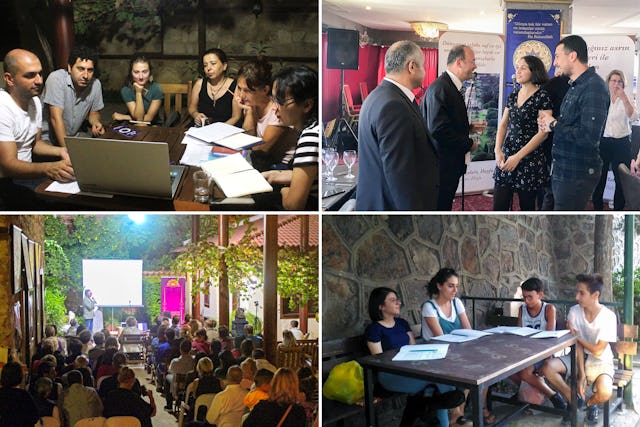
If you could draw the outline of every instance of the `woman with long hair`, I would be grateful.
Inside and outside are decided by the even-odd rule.
[[[202,63],[201,74],[203,78],[196,81],[193,87],[188,110],[196,126],[218,122],[222,122],[233,125],[238,124],[242,119],[242,112],[240,106],[234,100],[234,94],[236,90],[236,81],[226,75],[228,64],[227,54],[221,49],[217,48],[210,48],[202,54]]]
[[[549,96],[541,86],[549,80],[545,67],[539,58],[527,55],[518,60],[516,67],[516,81],[521,86],[510,94],[497,131],[495,148],[496,166],[494,173],[494,210],[503,211],[510,210],[514,193],[518,194],[520,210],[525,211],[535,210],[536,193],[550,178],[549,169],[541,146],[547,136],[546,132],[539,129],[537,119],[540,111],[551,113],[552,103]]]
[[[149,122],[153,125],[161,125],[162,121],[159,113],[164,95],[162,90],[159,84],[153,82],[153,69],[149,60],[144,55],[134,55],[131,60],[129,66],[129,72],[126,79],[125,85],[121,90],[121,96],[126,105],[129,114],[113,113],[112,120],[133,120],[141,122]]]
[[[288,368],[279,368],[276,372],[272,380],[268,399],[260,401],[253,409],[243,424],[243,427],[274,427],[280,424],[283,427],[305,427],[307,424],[306,414],[304,408],[298,403],[299,399],[299,383],[298,378],[295,372]]]
[[[283,126],[277,116],[271,98],[272,80],[272,65],[263,59],[257,59],[246,63],[238,70],[236,98],[244,113],[243,127],[248,134],[262,138],[263,143],[252,147],[251,160],[254,167],[260,171],[272,169],[286,169],[293,158],[296,138],[295,132],[287,126]]]

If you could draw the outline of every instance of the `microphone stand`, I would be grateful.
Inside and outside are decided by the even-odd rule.
[[[475,85],[475,80],[478,75],[474,72],[473,78],[470,85],[468,89],[468,96],[466,100],[466,106],[469,123],[471,123],[471,99],[472,95]],[[462,179],[461,184],[461,211],[465,211],[465,177],[467,169],[467,165],[465,164],[463,173],[461,179]]]

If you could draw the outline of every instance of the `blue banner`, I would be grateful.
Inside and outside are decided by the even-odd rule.
[[[556,46],[560,39],[561,23],[561,10],[534,10],[508,9],[506,13],[506,40],[505,63],[505,85],[504,98],[505,102],[512,90],[515,82],[515,65],[520,58],[527,55],[533,55],[541,59],[552,78],[554,70],[553,63]]]

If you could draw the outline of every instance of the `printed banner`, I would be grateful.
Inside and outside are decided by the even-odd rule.
[[[186,279],[183,277],[178,278],[172,277],[161,277],[161,313],[169,312],[172,316],[177,315],[181,320],[184,316],[185,306],[185,293]]]
[[[520,58],[527,55],[532,55],[541,59],[550,76],[553,76],[554,69],[553,63],[555,48],[560,38],[561,10],[534,10],[508,9],[506,15],[506,56],[505,78],[507,82],[503,99],[506,103],[507,97],[513,90],[515,82],[515,65]]]
[[[448,54],[455,45],[462,44],[468,45],[474,50],[477,68],[477,77],[472,88],[469,81],[465,83],[467,89],[465,98],[468,102],[469,117],[473,121],[487,121],[487,129],[479,138],[479,147],[471,156],[471,162],[464,177],[465,194],[476,193],[492,189],[494,185],[492,176],[495,165],[494,151],[499,114],[502,108],[501,103],[502,73],[504,69],[504,42],[502,36],[498,34],[447,31],[441,33],[439,41],[438,63],[439,74],[445,71]],[[461,195],[462,185],[462,179],[456,192]]]

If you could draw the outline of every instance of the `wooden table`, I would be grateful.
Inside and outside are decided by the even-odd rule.
[[[557,339],[536,339],[504,334],[494,334],[463,343],[450,343],[446,359],[423,361],[399,362],[391,361],[399,350],[390,350],[377,355],[370,355],[357,360],[364,368],[366,426],[376,426],[373,399],[374,372],[381,371],[451,385],[470,390],[473,412],[474,427],[482,427],[484,423],[482,413],[483,405],[482,398],[483,390],[495,383],[537,362],[542,360],[571,345],[571,384],[572,396],[576,396],[576,369],[575,350],[576,338],[569,334]],[[574,400],[570,407],[571,426],[576,427],[576,406]],[[564,411],[552,408],[534,406],[537,409],[560,414]],[[497,425],[507,420],[500,420]],[[438,341],[430,341],[434,343],[443,343]]]
[[[193,198],[194,193],[192,175],[199,167],[187,166],[178,186],[175,198],[171,200],[119,195],[111,197],[98,197],[76,194],[57,193],[45,191],[52,181],[47,180],[38,186],[36,190],[37,196],[60,206],[62,210],[83,210],[128,211],[138,210],[149,211],[198,211],[221,210],[257,210],[260,206],[252,205],[212,205],[195,202]],[[171,164],[178,164],[187,146],[181,143],[185,129],[181,128],[149,127],[143,126],[130,126],[139,132],[135,137],[127,137],[115,132],[112,128],[108,128],[103,138],[138,141],[166,142],[169,147],[169,156]]]
[[[355,178],[351,179],[346,178],[348,168],[343,164],[338,164],[334,170],[334,176],[338,179],[335,181],[328,181],[324,175],[322,177],[322,189],[321,191],[323,195],[322,202],[322,211],[337,211],[345,202],[351,198],[356,189],[358,176],[358,166],[357,164],[352,167],[352,172]],[[341,192],[324,198],[324,194],[329,194],[326,192],[332,192],[336,190]]]

